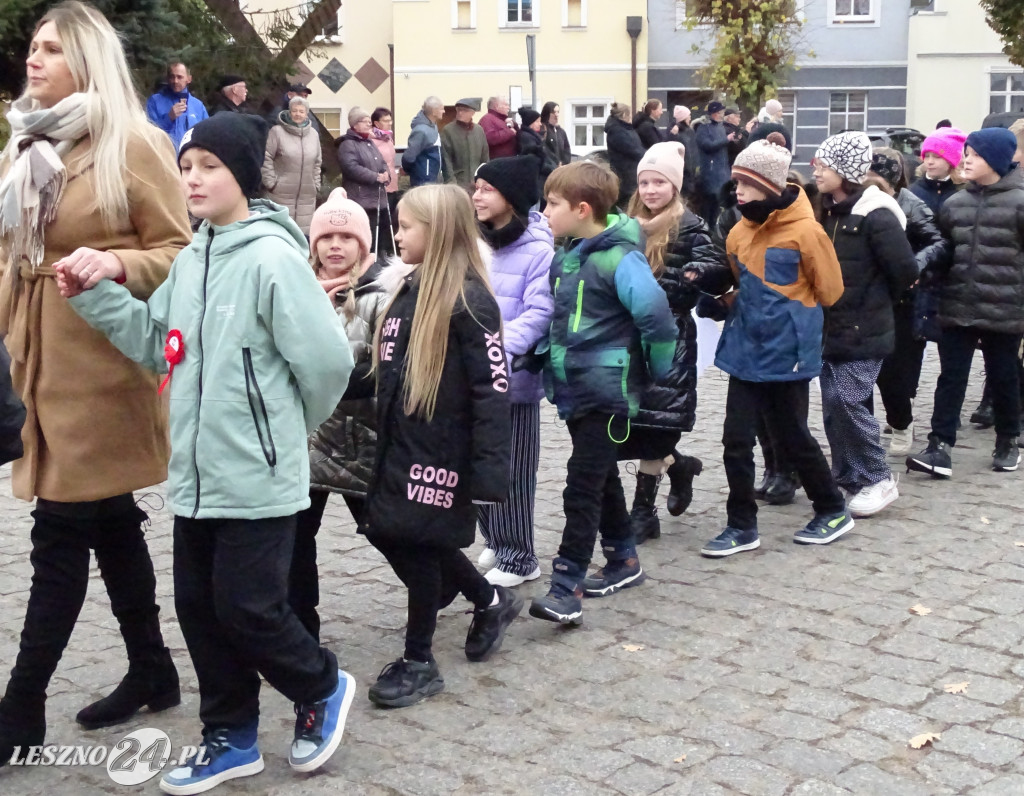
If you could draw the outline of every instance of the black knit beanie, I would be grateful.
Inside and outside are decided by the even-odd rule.
[[[188,149],[196,147],[209,151],[222,161],[232,173],[244,195],[250,199],[259,195],[262,181],[261,169],[264,161],[268,131],[266,120],[254,115],[233,113],[219,113],[201,122],[187,131],[182,139],[178,154],[179,166],[181,157]]]
[[[498,158],[479,165],[474,177],[484,180],[498,190],[519,216],[527,217],[530,209],[540,200],[539,179],[539,164],[537,158],[531,155]]]
[[[785,148],[792,152],[793,148],[792,143],[792,135],[788,128],[781,124],[772,122],[770,123],[759,123],[749,135],[748,143],[752,143],[757,140],[766,140],[772,132],[777,132],[781,134],[785,141]]]

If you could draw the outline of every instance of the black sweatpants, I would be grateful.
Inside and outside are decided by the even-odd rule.
[[[730,376],[723,433],[724,463],[730,492],[727,501],[727,526],[743,530],[757,529],[757,505],[754,495],[754,445],[759,413],[763,412],[769,436],[777,444],[784,459],[798,474],[816,514],[843,511],[845,499],[833,480],[829,465],[807,424],[809,393],[809,381],[767,382],[749,382]]]
[[[432,643],[438,612],[458,591],[478,608],[485,608],[493,601],[494,588],[477,570],[460,548],[420,545],[368,535],[369,541],[383,554],[408,591],[408,618],[404,658],[425,663],[432,659]]]
[[[924,352],[927,341],[915,339],[913,329],[915,315],[913,300],[904,300],[894,305],[895,337],[895,349],[884,359],[876,382],[878,387],[886,415],[886,422],[894,429],[905,430],[913,423],[912,403],[916,395],[921,372]]]
[[[328,697],[338,685],[338,662],[333,653],[320,646],[295,615],[288,602],[288,578],[295,532],[295,515],[260,519],[194,519],[174,517],[174,568],[175,604],[179,623],[196,672],[200,693],[200,716],[205,728],[237,728],[249,726],[259,718],[260,675],[295,704],[308,704]]]

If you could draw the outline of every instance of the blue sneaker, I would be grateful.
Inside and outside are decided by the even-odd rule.
[[[197,753],[185,761],[184,765],[175,768],[161,778],[159,785],[162,792],[179,796],[203,793],[228,780],[257,774],[264,770],[264,761],[255,743],[247,749],[236,748],[229,743],[227,729],[204,730],[202,743]]]
[[[723,557],[758,548],[760,543],[757,529],[742,530],[727,526],[721,534],[705,544],[700,553],[707,557]]]
[[[346,720],[355,692],[355,679],[346,672],[339,670],[337,687],[333,693],[325,699],[308,705],[296,706],[296,719],[294,739],[289,752],[289,764],[296,771],[309,772],[318,768],[326,762],[336,750],[340,743]]]
[[[582,623],[582,604],[583,590],[581,585],[586,573],[579,565],[561,556],[554,559],[549,591],[547,595],[533,598],[529,611],[531,616],[565,625],[578,625]]]
[[[854,527],[854,519],[847,510],[841,512],[817,514],[808,525],[794,535],[794,542],[800,544],[813,544],[822,545],[829,544]]]

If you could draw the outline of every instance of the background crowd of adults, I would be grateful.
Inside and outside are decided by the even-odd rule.
[[[547,101],[539,111],[526,105],[513,114],[507,96],[490,96],[483,111],[480,98],[461,98],[454,103],[455,117],[444,125],[445,103],[438,96],[429,96],[411,121],[407,147],[398,158],[391,109],[352,107],[348,114],[348,129],[335,140],[342,185],[352,200],[369,213],[376,250],[392,255],[400,174],[407,174],[410,187],[437,182],[451,182],[472,191],[476,170],[491,159],[531,154],[538,160],[540,185],[555,168],[572,160],[569,137],[560,123],[560,105]],[[613,103],[603,131],[608,163],[620,179],[619,205],[624,206],[636,188],[636,167],[649,148],[662,141],[676,141],[685,147],[684,197],[712,228],[728,198],[731,166],[760,127],[760,138],[777,129],[790,143],[791,133],[782,125],[783,107],[772,98],[744,125],[739,109],[712,100],[696,120],[687,106],[676,105],[667,123],[662,121],[667,109],[659,99],[649,99],[635,115],[627,103]],[[271,126],[263,172],[264,186],[270,198],[286,207],[306,233],[320,196],[323,164],[319,123],[309,106],[310,89],[295,83],[284,92],[280,104],[266,117]],[[186,64],[176,62],[168,67],[165,83],[148,99],[147,114],[153,123],[168,134],[177,148],[188,129],[209,116],[220,112],[248,112],[246,79],[239,75],[224,75],[218,81],[209,109],[190,92],[192,76]]]

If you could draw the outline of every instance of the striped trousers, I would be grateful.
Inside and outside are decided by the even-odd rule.
[[[534,546],[534,507],[540,448],[540,414],[539,403],[512,403],[511,408],[511,432],[512,448],[509,490],[505,503],[479,506],[478,516],[481,532],[488,547],[495,551],[497,559],[497,567],[503,571],[524,577],[537,569],[538,561]]]

